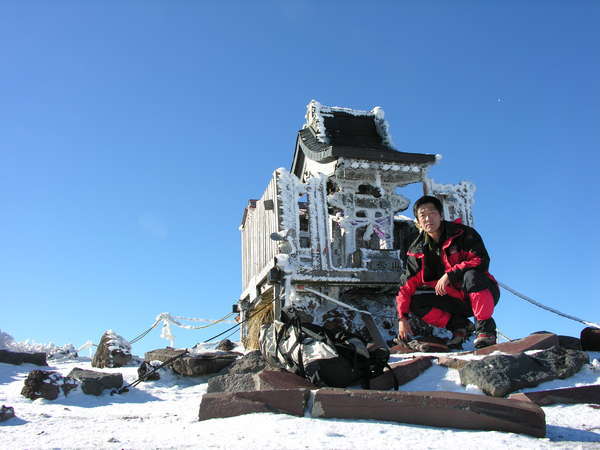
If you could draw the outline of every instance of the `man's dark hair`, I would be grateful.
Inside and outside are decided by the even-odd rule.
[[[418,208],[425,204],[433,204],[440,214],[443,215],[443,207],[441,201],[437,198],[433,196],[424,195],[415,202],[413,206],[413,213],[416,219],[417,217],[417,212]]]

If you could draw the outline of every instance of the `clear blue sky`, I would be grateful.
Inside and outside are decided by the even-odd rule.
[[[148,327],[158,313],[217,319],[230,311],[241,290],[239,225],[247,199],[260,197],[274,168],[290,166],[296,133],[304,121],[305,105],[313,98],[324,104],[364,109],[383,106],[398,150],[442,154],[444,159],[429,172],[436,181],[450,184],[467,178],[477,184],[475,220],[492,257],[491,272],[500,280],[538,300],[585,319],[600,322],[598,224],[600,220],[597,177],[600,142],[600,5],[595,1],[376,1],[228,1],[6,1],[0,2],[0,302],[0,328],[20,340],[80,344],[110,328],[130,339]],[[504,291],[496,315],[499,329],[512,338],[542,329],[578,336],[582,326],[537,309]],[[174,330],[178,346],[194,345],[225,327],[201,331]],[[156,330],[133,349],[137,353],[165,344]]]

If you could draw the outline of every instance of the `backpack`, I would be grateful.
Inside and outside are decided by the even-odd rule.
[[[287,370],[303,377],[316,386],[345,387],[355,384],[360,381],[363,388],[368,389],[370,379],[381,374],[388,365],[389,350],[379,347],[370,347],[358,336],[350,333],[343,329],[329,330],[314,324],[301,322],[298,317],[289,318],[283,314],[282,321],[277,321],[261,326],[259,338],[261,353],[269,363],[284,366]],[[394,374],[394,384],[397,391],[397,382]]]

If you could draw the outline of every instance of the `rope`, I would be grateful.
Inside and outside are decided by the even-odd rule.
[[[499,282],[498,281],[498,285],[510,292],[516,296],[538,307],[546,310],[558,315],[583,324],[592,327],[600,329],[600,325],[576,317],[559,311],[555,309],[542,304],[527,296],[515,290],[503,283]]]
[[[205,328],[210,326],[224,321],[230,317],[234,314],[233,312],[228,314],[222,318],[217,320],[213,320],[197,318],[190,318],[179,316],[169,316],[173,319],[188,321],[193,322],[200,322],[209,323],[209,325],[203,326],[198,328]]]
[[[161,368],[173,362],[178,359],[183,357],[189,354],[189,350],[185,348],[185,351],[178,355],[167,360],[146,374],[142,377],[140,377],[131,383],[119,389],[114,389],[111,393],[111,395],[118,394],[122,394],[128,392],[130,387],[134,387],[141,382],[157,371]],[[272,301],[266,304],[260,309],[256,311],[248,317],[227,330],[212,337],[204,342],[209,342],[232,330],[241,326],[245,322],[268,307],[270,307],[276,299],[273,299]],[[235,330],[233,334],[232,332],[228,337],[235,333],[238,330]]]
[[[141,333],[137,336],[128,342],[130,342],[130,344],[133,344],[137,342],[147,335],[150,331],[156,327],[160,322],[159,320],[155,320],[155,321],[152,326],[148,329]]]

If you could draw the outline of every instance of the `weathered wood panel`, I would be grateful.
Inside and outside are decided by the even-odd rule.
[[[246,291],[251,284],[261,281],[256,279],[267,266],[271,265],[277,252],[277,242],[270,239],[271,233],[279,231],[278,226],[278,204],[276,184],[276,178],[274,174],[261,199],[255,202],[255,207],[248,206],[247,214],[241,228],[242,250],[242,291]]]

